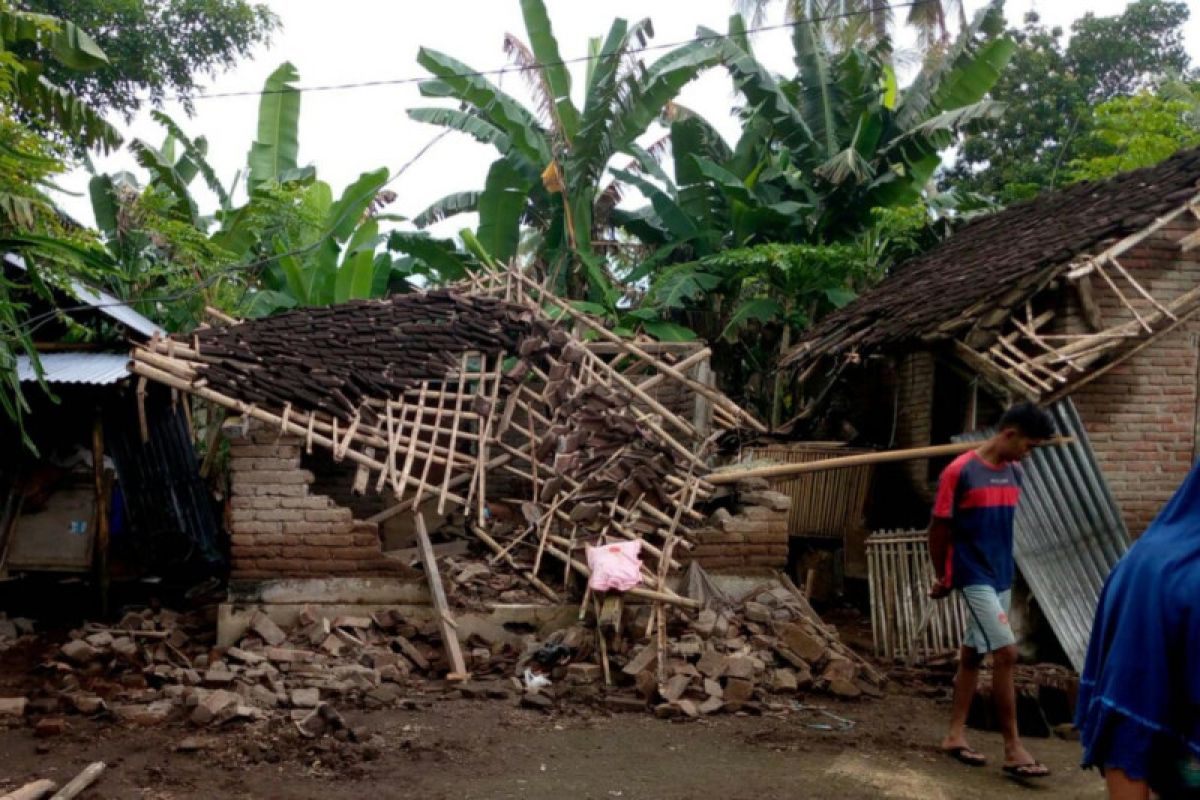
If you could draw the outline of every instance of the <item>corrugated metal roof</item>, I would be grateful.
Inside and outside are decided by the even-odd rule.
[[[1026,476],[1014,523],[1014,558],[1075,670],[1082,671],[1099,594],[1111,569],[1128,548],[1129,537],[1121,512],[1096,461],[1085,429],[1069,397],[1050,407],[1060,434],[1076,439],[1072,445],[1039,448],[1023,461]],[[990,432],[956,437],[967,441],[987,438]]]
[[[157,334],[165,336],[165,331],[150,320],[134,310],[114,296],[89,286],[74,278],[70,278],[59,288],[68,293],[80,302],[92,307],[124,325],[131,330],[149,338]],[[23,271],[27,271],[27,265],[19,255],[9,253],[4,255],[5,262]]]
[[[40,354],[39,359],[47,383],[69,383],[99,385],[112,384],[129,376],[128,366],[130,359],[128,354],[119,353],[65,352]],[[17,370],[20,382],[32,382],[38,380],[29,356],[22,355],[17,357]]]

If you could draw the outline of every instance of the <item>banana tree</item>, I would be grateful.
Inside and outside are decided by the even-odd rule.
[[[582,299],[595,294],[588,289],[585,257],[596,253],[592,238],[606,226],[604,217],[621,191],[607,175],[611,162],[621,153],[639,170],[659,172],[652,154],[638,143],[664,108],[688,82],[717,61],[719,53],[710,41],[694,42],[668,52],[647,67],[636,60],[634,51],[653,33],[649,21],[615,20],[604,40],[592,39],[582,107],[572,97],[572,76],[563,62],[543,0],[520,0],[529,44],[510,34],[505,46],[529,81],[540,107],[530,110],[462,62],[424,47],[417,59],[435,78],[420,85],[424,97],[455,99],[460,107],[421,107],[408,112],[412,119],[459,131],[495,148],[499,156],[490,167],[481,191],[451,193],[414,219],[420,227],[461,212],[479,213],[478,241],[497,258],[505,262],[518,254],[522,224],[536,230],[540,237],[535,259],[562,293]]]
[[[911,208],[915,213],[899,225],[908,241],[912,227],[927,227],[924,199],[941,151],[962,131],[996,116],[1003,109],[985,97],[1013,52],[1013,43],[1003,37],[999,3],[994,3],[980,13],[938,63],[926,65],[907,89],[899,89],[888,58],[888,43],[832,52],[818,22],[796,24],[793,39],[797,73],[792,79],[774,75],[755,59],[741,17],[732,18],[729,37],[721,41],[722,60],[744,102],[742,138],[731,148],[700,118],[677,108],[670,128],[675,180],[629,177],[649,199],[648,207],[629,212],[619,211],[612,217],[625,231],[661,248],[672,248],[674,265],[653,275],[648,303],[668,314],[684,314],[703,335],[735,343],[743,327],[769,325],[773,336],[751,335],[752,348],[736,347],[717,359],[718,372],[729,386],[749,387],[748,373],[769,376],[794,333],[882,272],[862,269],[866,263],[885,268],[892,260],[887,253],[865,258],[847,256],[881,239],[875,229],[888,212]],[[730,273],[722,248],[749,248],[739,252],[739,269]],[[777,376],[770,401],[773,418],[780,416],[782,387]],[[783,259],[769,246],[772,241],[800,245]],[[805,290],[790,281],[819,274],[822,282]],[[765,340],[774,344],[770,352],[758,352]],[[801,296],[816,290],[818,303]]]
[[[82,100],[43,77],[43,59],[51,58],[74,70],[91,70],[107,65],[107,58],[93,40],[72,23],[50,16],[14,10],[8,0],[0,0],[0,252],[23,252],[34,267],[18,277],[7,275],[7,268],[0,269],[0,411],[14,423],[26,448],[36,450],[24,430],[23,419],[29,408],[16,370],[18,354],[26,355],[38,376],[41,390],[53,397],[42,377],[41,367],[26,318],[27,306],[18,296],[32,294],[48,300],[51,293],[39,274],[41,260],[61,257],[52,250],[69,236],[45,190],[50,178],[64,169],[54,145],[33,129],[52,132],[83,148],[114,149],[122,140],[116,130]]]

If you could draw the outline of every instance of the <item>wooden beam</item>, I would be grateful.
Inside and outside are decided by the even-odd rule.
[[[423,515],[418,512],[415,517],[417,541],[421,556],[421,560],[429,586],[432,601],[447,660],[451,668],[451,674],[447,677],[457,677],[462,680],[469,676],[457,636],[456,627],[445,594],[433,547],[428,535]]]
[[[994,363],[958,340],[954,341],[955,355],[987,380],[1008,393],[1015,393],[1027,399],[1034,400],[1039,396],[1037,391],[1003,370]]]

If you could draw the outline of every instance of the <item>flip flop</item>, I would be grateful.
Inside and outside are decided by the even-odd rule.
[[[1051,774],[1049,769],[1044,765],[1039,762],[1033,762],[1024,764],[1004,765],[1001,770],[1008,776],[1019,779],[1038,779],[1047,777]]]
[[[941,751],[946,755],[958,761],[963,764],[974,767],[981,767],[987,765],[987,758],[983,754],[965,746],[944,748]]]

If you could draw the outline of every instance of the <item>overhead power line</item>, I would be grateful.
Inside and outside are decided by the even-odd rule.
[[[204,93],[189,96],[181,95],[165,98],[169,100],[200,100],[256,96],[293,92],[322,92],[417,83],[430,80],[430,76],[355,82],[283,89]],[[262,257],[247,263],[236,264],[216,270],[195,285],[172,294],[140,298],[144,302],[172,302],[186,299],[207,288],[226,275],[253,270],[289,256],[304,255],[322,243],[324,235],[314,244],[279,254]],[[456,77],[480,77],[524,72],[548,66],[562,66],[587,62],[603,56],[589,55],[552,62],[542,62],[525,65],[511,65],[495,69],[455,73]],[[750,36],[770,31],[791,29],[803,24],[824,22],[876,13],[881,9],[869,9],[812,17],[803,20],[746,28],[745,35]],[[686,40],[648,45],[630,50],[629,55],[675,48],[689,44],[733,39],[730,34],[711,34]],[[19,329],[31,334],[60,314],[79,310],[96,309],[102,306],[80,305],[72,307],[53,309],[25,320]],[[391,184],[449,131],[443,131],[429,142],[412,158],[390,175],[384,186]],[[889,11],[918,5],[925,0],[909,0],[887,6]],[[128,305],[125,300],[112,305]]]
[[[323,84],[276,89],[245,90],[172,95],[161,99],[172,101],[193,101],[261,96],[270,94],[330,92],[421,83],[435,78],[429,75],[425,76],[369,80],[331,84]],[[509,65],[491,69],[454,73],[455,78],[500,76],[515,73],[521,73],[552,66],[567,66],[601,59],[602,54],[568,58],[550,62],[538,62],[526,65]],[[817,23],[873,14],[885,9],[881,8],[849,11],[778,24],[757,26],[745,29],[746,35],[751,36],[771,31],[792,29],[804,24]],[[679,41],[651,44],[627,51],[629,55],[634,55],[676,48],[686,45],[727,40],[734,38],[729,34],[712,34]],[[909,0],[887,6],[885,10],[896,10],[920,5],[927,0]],[[152,98],[142,98],[148,103]]]

